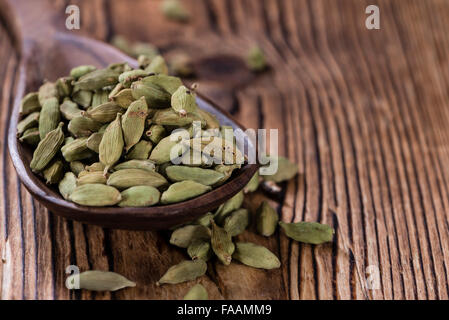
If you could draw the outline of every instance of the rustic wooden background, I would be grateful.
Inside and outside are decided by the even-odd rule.
[[[280,129],[280,152],[298,163],[302,174],[284,186],[283,196],[277,204],[284,221],[318,221],[332,225],[337,229],[334,243],[321,246],[300,245],[278,233],[269,240],[247,232],[239,238],[265,244],[281,258],[283,268],[273,271],[256,270],[234,263],[229,267],[211,263],[207,275],[197,281],[207,286],[211,299],[447,299],[449,294],[447,274],[449,266],[449,162],[449,3],[445,0],[184,0],[195,18],[186,26],[166,21],[160,14],[157,0],[126,0],[53,1],[63,16],[68,3],[79,4],[81,11],[81,33],[106,41],[116,34],[122,34],[133,40],[145,40],[158,45],[166,56],[180,49],[194,54],[198,62],[200,89],[229,110],[248,127]],[[1,299],[180,299],[192,284],[156,287],[155,283],[168,267],[186,258],[183,252],[167,245],[167,233],[106,230],[67,221],[49,213],[21,186],[10,161],[5,141],[18,61],[4,23],[0,25],[0,104],[0,289]],[[116,271],[137,282],[137,287],[113,293],[71,292],[64,287],[66,265],[78,265],[81,270],[96,269]],[[255,76],[245,70],[240,59],[255,42],[263,48],[272,67],[268,72]],[[379,5],[381,12],[381,30],[365,29],[365,8],[371,4]],[[370,290],[366,284],[366,277],[377,269],[380,273],[380,289]],[[247,205],[257,205],[265,195],[255,194]]]

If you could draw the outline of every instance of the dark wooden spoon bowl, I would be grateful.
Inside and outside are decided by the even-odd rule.
[[[39,177],[32,172],[29,166],[32,155],[32,149],[20,143],[16,136],[20,102],[25,93],[36,90],[44,79],[53,80],[68,74],[71,68],[78,65],[91,64],[102,68],[110,63],[126,61],[135,66],[137,62],[105,43],[71,34],[65,27],[63,10],[57,14],[49,1],[9,0],[0,0],[0,9],[8,28],[12,29],[15,36],[15,44],[21,58],[15,95],[8,134],[8,142],[11,158],[21,181],[31,194],[52,212],[69,219],[110,228],[147,230],[164,229],[190,221],[216,208],[244,188],[259,167],[254,164],[246,164],[225,184],[203,195],[184,202],[170,205],[141,208],[127,208],[109,207],[101,208],[80,206],[63,199],[55,188],[50,187]],[[203,97],[199,97],[198,101],[199,107],[214,114],[222,124],[231,126],[235,129],[246,130],[226,112]],[[255,150],[255,146],[245,134],[241,133],[244,137],[247,146],[245,154]]]

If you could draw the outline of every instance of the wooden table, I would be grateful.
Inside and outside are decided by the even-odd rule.
[[[279,128],[280,152],[298,163],[302,174],[284,186],[282,200],[276,203],[284,221],[318,221],[332,225],[336,228],[335,242],[321,246],[302,245],[291,241],[279,232],[269,240],[248,232],[239,238],[268,246],[282,261],[281,269],[273,271],[257,270],[235,263],[228,267],[211,262],[208,274],[197,281],[207,286],[211,299],[447,299],[449,292],[447,275],[449,266],[449,53],[449,3],[445,0],[368,0],[184,0],[195,17],[191,23],[184,25],[166,21],[158,11],[159,1],[96,0],[92,1],[69,1],[80,6],[82,29],[78,32],[107,41],[115,34],[122,34],[132,40],[144,40],[158,45],[166,56],[180,50],[192,53],[198,61],[200,90],[228,109],[249,128]],[[20,183],[10,161],[5,141],[18,61],[4,24],[0,24],[0,76],[1,80],[0,147],[0,287],[1,299],[181,299],[192,283],[159,287],[154,284],[168,267],[186,258],[184,252],[169,246],[166,233],[106,230],[65,220],[49,213],[29,195]],[[137,287],[112,293],[73,292],[65,288],[65,268],[76,264],[81,270],[96,269],[116,271],[137,282]],[[241,59],[255,42],[263,48],[272,67],[268,72],[255,76],[243,69]],[[367,30],[365,8],[372,3],[380,7],[380,30]],[[265,196],[261,193],[253,195],[247,204],[255,207]],[[63,16],[68,1],[54,1]],[[376,290],[369,283],[379,284]]]

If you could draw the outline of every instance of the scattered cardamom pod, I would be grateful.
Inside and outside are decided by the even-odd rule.
[[[328,225],[314,222],[307,222],[287,223],[280,221],[279,224],[284,230],[286,235],[291,238],[299,242],[307,243],[312,244],[321,244],[327,242],[331,242],[333,238],[334,229]]]
[[[256,172],[246,186],[245,186],[244,191],[245,195],[247,193],[255,192],[258,189],[259,185],[259,173],[257,170]]]
[[[248,226],[249,224],[249,213],[247,209],[238,209],[230,214],[229,216],[225,218],[224,222],[223,227],[228,234],[232,237],[234,237],[244,232]]]
[[[196,284],[196,285],[192,287],[184,297],[184,300],[208,300],[209,298],[208,294],[205,288],[200,284]]]
[[[192,243],[188,246],[187,251],[188,254],[193,260],[198,259],[204,259],[202,260],[207,261],[211,258],[212,254],[212,249],[210,244],[210,240],[196,239],[191,242]]]
[[[255,268],[266,269],[274,269],[280,267],[280,262],[278,258],[271,251],[264,247],[253,243],[236,242],[236,249],[233,255],[234,259],[244,264]]]
[[[199,239],[201,240],[205,240],[209,241],[211,234],[209,229],[201,225],[186,225],[175,230],[172,234],[170,240],[170,244],[183,248],[188,248],[190,244],[194,241]]]
[[[243,190],[221,205],[217,210],[215,214],[215,221],[220,225],[224,224],[223,223],[225,218],[232,212],[238,209],[242,206],[244,198]]]
[[[231,235],[224,229],[216,225],[216,224],[212,219],[211,223],[212,225],[212,229],[211,242],[212,248],[215,254],[221,262],[225,265],[230,265],[232,258],[232,254],[234,253],[235,247],[234,243],[232,241]]]
[[[267,201],[263,201],[257,210],[257,225],[257,229],[258,233],[264,236],[268,237],[274,234],[275,231],[278,224],[279,217],[275,209],[270,206]]]
[[[298,172],[298,168],[297,164],[293,163],[286,158],[284,157],[271,157],[270,155],[270,161],[277,161],[278,165],[278,168],[275,174],[271,175],[264,175],[262,176],[265,181],[272,181],[276,183],[278,183],[289,180],[296,176]]]
[[[201,259],[197,259],[190,261],[184,261],[174,266],[170,267],[167,271],[156,284],[158,285],[167,284],[176,284],[197,279],[205,274],[207,270],[207,265],[205,261]]]
[[[129,280],[123,276],[114,272],[110,272],[93,270],[83,272],[78,275],[72,275],[67,278],[66,283],[72,286],[75,286],[77,282],[75,277],[79,277],[79,289],[84,289],[92,291],[116,291],[128,287],[135,287],[136,283]]]

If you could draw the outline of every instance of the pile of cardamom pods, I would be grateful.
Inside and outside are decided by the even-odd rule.
[[[224,183],[244,162],[243,156],[236,146],[232,128],[220,125],[215,116],[197,107],[195,91],[184,86],[180,78],[168,75],[168,68],[162,56],[157,56],[151,59],[139,59],[139,69],[133,69],[126,63],[113,64],[101,70],[91,66],[80,66],[71,70],[70,76],[61,78],[54,82],[46,82],[35,92],[27,94],[20,105],[22,118],[17,127],[19,140],[36,148],[30,166],[33,171],[42,176],[48,184],[58,184],[61,195],[66,199],[81,205],[94,206],[142,207],[180,202],[199,196]],[[204,149],[209,145],[218,146],[223,152],[217,164],[217,153],[208,156]],[[177,166],[172,163],[173,152],[179,157]],[[199,161],[194,162],[195,153],[200,154]],[[174,134],[180,130],[179,136]]]

